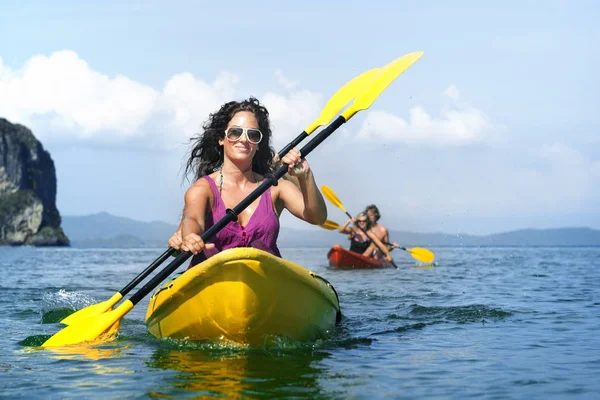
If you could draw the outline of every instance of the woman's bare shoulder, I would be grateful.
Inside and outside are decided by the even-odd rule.
[[[186,192],[186,197],[190,196],[191,197],[201,196],[206,195],[211,195],[212,191],[211,186],[207,179],[203,177],[197,180],[190,186]]]

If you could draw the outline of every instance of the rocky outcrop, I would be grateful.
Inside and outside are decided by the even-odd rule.
[[[21,125],[11,123],[0,117],[0,244],[20,245],[25,244],[40,246],[62,246],[69,245],[69,241],[61,227],[61,217],[56,205],[56,195],[57,183],[54,163],[50,155],[29,129]]]

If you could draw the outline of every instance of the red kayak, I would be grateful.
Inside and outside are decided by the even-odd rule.
[[[348,250],[339,245],[334,245],[329,251],[327,255],[330,266],[340,268],[365,268],[367,269],[391,267],[393,265],[384,260],[376,260]]]

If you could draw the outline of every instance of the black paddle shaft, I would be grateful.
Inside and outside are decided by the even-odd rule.
[[[210,239],[230,222],[237,220],[237,215],[250,205],[266,191],[271,186],[276,186],[278,181],[288,170],[288,165],[282,165],[275,173],[266,175],[266,179],[251,193],[243,200],[232,209],[226,209],[226,215],[201,235],[202,240],[206,243]],[[187,251],[182,253],[178,256],[162,270],[158,273],[129,299],[135,305],[154,289],[189,258],[194,254]],[[347,120],[341,114],[336,120],[320,132],[308,143],[300,150],[301,157],[304,158],[321,143],[327,138]],[[287,146],[283,149],[289,151],[294,145],[293,143],[301,141],[302,134]]]
[[[118,292],[123,296],[124,296],[145,279],[149,275],[159,266],[175,252],[175,249],[169,248],[133,280],[122,289]],[[295,146],[296,146],[305,139],[309,134],[304,131],[299,135],[291,142],[282,149],[278,154],[281,159],[284,156]]]
[[[152,263],[133,280],[129,284],[119,291],[123,297],[124,296],[141,282],[151,273],[167,259],[176,251],[171,247],[167,250]]]
[[[367,235],[368,238],[368,234],[367,231],[358,225],[356,226]],[[398,268],[396,264],[395,264],[393,260],[392,259],[391,263],[397,270]],[[346,215],[351,219],[354,218],[346,211],[345,210]],[[392,244],[383,241],[381,242],[385,245],[390,245]],[[379,247],[378,245],[377,247]],[[380,250],[382,250],[381,248]]]

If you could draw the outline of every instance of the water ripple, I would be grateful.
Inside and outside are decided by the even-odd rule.
[[[164,249],[41,249],[25,248],[0,248],[0,327],[2,396],[9,398],[195,398],[204,397],[245,398],[316,398],[321,399],[370,398],[595,398],[599,392],[600,359],[598,355],[600,323],[598,292],[600,248],[435,248],[437,265],[422,269],[408,257],[395,256],[399,269],[341,271],[328,268],[324,249],[282,249],[283,255],[327,278],[339,292],[343,315],[342,322],[325,337],[314,342],[299,343],[276,337],[263,347],[246,348],[219,341],[192,342],[153,338],[144,326],[147,297],[124,317],[117,340],[99,345],[81,345],[52,350],[38,347],[63,326],[57,322],[67,313],[109,298],[154,260]],[[27,269],[28,275],[13,272]]]

